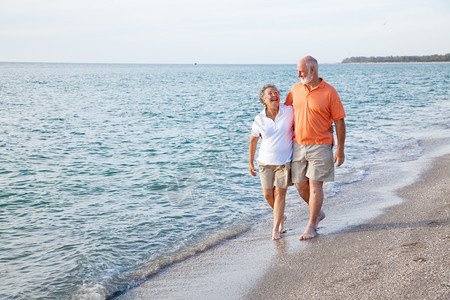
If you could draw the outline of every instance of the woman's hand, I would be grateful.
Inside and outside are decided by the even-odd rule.
[[[249,164],[249,170],[252,176],[256,176],[256,171],[253,163],[251,161]]]

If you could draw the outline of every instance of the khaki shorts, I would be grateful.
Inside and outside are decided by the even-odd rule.
[[[291,174],[293,183],[300,183],[310,179],[323,182],[334,181],[334,164],[333,153],[331,144],[307,145],[300,145],[294,142],[293,149],[293,157],[291,165]]]
[[[291,181],[290,162],[288,162],[284,165],[266,165],[258,163],[259,172],[261,183],[263,189],[273,189],[274,186],[285,189],[290,185],[292,185]]]

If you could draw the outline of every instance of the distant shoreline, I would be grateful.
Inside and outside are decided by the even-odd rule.
[[[450,62],[450,53],[444,55],[440,55],[434,54],[436,55],[418,56],[382,56],[372,57],[374,56],[368,57],[363,56],[346,58],[340,63],[398,63],[421,62]]]

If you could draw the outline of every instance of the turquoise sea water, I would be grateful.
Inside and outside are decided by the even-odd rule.
[[[125,290],[166,266],[246,230],[268,212],[258,181],[247,172],[248,142],[252,120],[262,107],[257,98],[258,89],[267,82],[277,84],[284,98],[297,79],[295,65],[149,65],[0,63],[0,278],[0,299],[49,299],[106,298]],[[424,141],[450,137],[450,105],[449,96],[450,64],[331,64],[320,66],[320,75],[338,90],[347,113],[346,163],[336,171],[336,182],[325,185],[326,198],[331,199],[356,182],[364,181],[372,172],[381,172],[379,166],[393,162],[418,159],[422,154]],[[363,208],[366,198],[354,200]]]

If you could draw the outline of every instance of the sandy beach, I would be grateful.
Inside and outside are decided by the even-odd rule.
[[[271,242],[266,235],[270,230],[270,221],[266,220],[260,228],[254,229],[163,270],[140,285],[119,296],[118,299],[391,299],[449,299],[450,295],[450,224],[449,220],[450,208],[450,155],[446,155],[432,161],[434,166],[424,173],[417,182],[398,191],[398,195],[406,200],[399,205],[386,209],[382,215],[372,220],[336,233],[321,235],[317,238],[306,242],[298,242],[300,224],[294,222],[295,215],[291,215],[287,234],[278,242]]]
[[[450,154],[436,160],[434,167],[425,174],[420,181],[399,191],[399,196],[408,200],[400,205],[387,209],[383,215],[371,221],[344,232],[318,238],[310,241],[306,251],[287,255],[274,260],[272,266],[267,270],[265,275],[245,298],[250,299],[450,299],[450,225],[449,221],[450,205]]]

